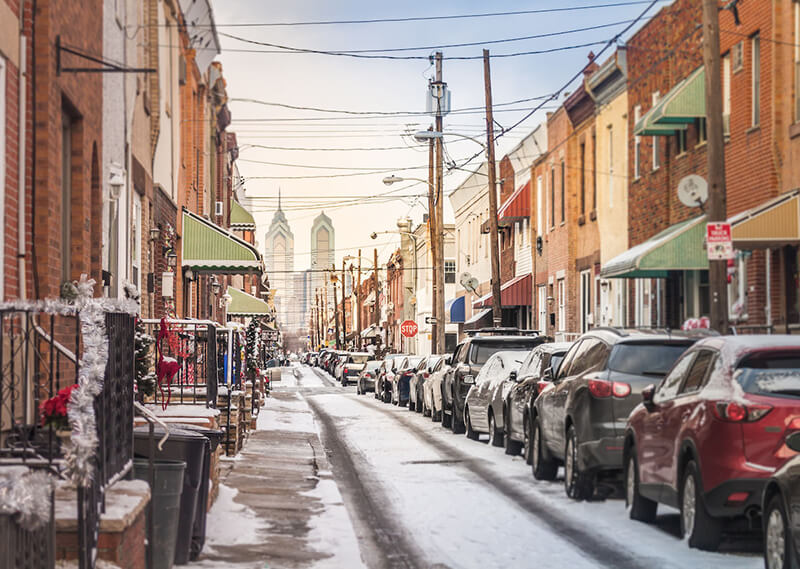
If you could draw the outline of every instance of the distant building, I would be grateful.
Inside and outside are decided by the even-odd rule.
[[[275,303],[279,322],[290,329],[296,329],[299,314],[295,311],[294,292],[295,283],[293,278],[294,262],[294,237],[281,206],[280,193],[279,194],[278,208],[274,215],[265,239],[265,253],[264,257],[267,271],[270,276],[270,283],[275,292]]]
[[[331,219],[322,211],[314,220],[311,231],[311,253],[312,293],[318,289],[325,289],[325,275],[324,271],[332,268],[335,261],[335,232]],[[331,307],[333,301],[332,288],[327,286],[328,297],[327,304]]]

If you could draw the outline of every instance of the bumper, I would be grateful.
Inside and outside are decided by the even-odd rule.
[[[373,380],[365,379],[361,379],[360,382],[362,391],[367,392],[371,391],[375,391],[375,381]]]
[[[746,511],[754,509],[761,511],[761,501],[763,489],[768,479],[742,479],[729,480],[724,482],[705,494],[705,503],[709,514],[715,517],[733,517],[743,515]],[[735,493],[747,493],[748,497],[744,501],[728,502],[729,496]]]
[[[578,461],[580,470],[622,470],[623,466],[623,453],[624,437],[611,436],[579,444]]]

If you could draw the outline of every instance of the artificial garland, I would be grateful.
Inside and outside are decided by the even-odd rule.
[[[261,346],[260,327],[255,318],[250,321],[246,330],[246,368],[249,379],[255,379],[258,369],[260,346]]]
[[[135,325],[135,345],[134,349],[135,357],[135,381],[137,392],[143,396],[151,397],[155,393],[156,381],[156,376],[152,371],[150,349],[155,339],[147,333],[144,324],[141,319],[137,317]]]

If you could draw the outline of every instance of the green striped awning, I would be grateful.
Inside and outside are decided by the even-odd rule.
[[[664,135],[673,135],[679,130],[684,130],[697,119],[705,116],[705,78],[704,67],[701,66],[686,78],[679,83],[634,125],[634,136],[651,135],[655,136]]]
[[[240,230],[255,230],[256,227],[254,219],[251,213],[246,209],[236,200],[231,200],[230,219],[230,223],[231,229]]]
[[[694,270],[708,270],[707,252],[703,247],[706,229],[705,216],[703,215],[674,225],[642,243],[619,255],[603,265],[600,275],[604,278],[666,278],[669,271]]]
[[[227,293],[231,296],[232,300],[227,310],[227,314],[231,316],[263,316],[271,314],[270,306],[264,301],[254,296],[230,286],[227,289]]]
[[[219,274],[228,274],[262,272],[262,259],[255,247],[206,219],[184,209],[182,220],[182,266],[198,271],[213,272]]]

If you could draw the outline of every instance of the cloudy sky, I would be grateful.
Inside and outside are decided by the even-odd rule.
[[[481,2],[470,0],[383,2],[360,0],[298,0],[290,2],[243,0],[212,0],[222,47],[221,55],[233,117],[231,129],[237,133],[241,150],[239,166],[258,226],[258,241],[263,244],[281,189],[283,206],[295,236],[295,270],[310,266],[310,229],[313,218],[323,209],[333,220],[336,231],[337,260],[362,248],[369,253],[376,245],[384,261],[399,239],[389,234],[370,240],[370,232],[394,229],[397,218],[409,216],[419,223],[426,210],[426,184],[397,184],[387,189],[381,179],[392,171],[401,176],[427,178],[427,146],[422,147],[407,135],[432,124],[424,113],[427,84],[434,72],[428,58],[439,46],[477,42],[498,42],[483,46],[444,47],[444,79],[452,93],[452,114],[445,119],[445,130],[485,139],[483,69],[481,59],[446,59],[458,57],[480,57],[484,46],[492,51],[492,79],[496,122],[508,129],[542,102],[538,98],[555,92],[586,63],[589,51],[597,52],[643,12],[650,3],[632,0],[546,0]],[[561,11],[474,18],[358,24],[296,25],[309,22],[424,17],[556,9]],[[553,102],[498,140],[498,159],[544,119],[544,112],[557,104]],[[448,157],[460,164],[482,149],[472,141],[452,138],[445,143]],[[276,46],[322,51],[362,51],[362,55],[387,55],[419,59],[386,59],[292,52]],[[446,175],[446,190],[453,190],[466,174],[456,169]],[[374,197],[391,190],[404,198],[390,201]],[[556,49],[549,53],[496,57],[505,54]],[[343,110],[353,113],[329,113],[313,109]],[[666,2],[660,1],[646,16],[651,16]],[[514,40],[546,33],[549,37]],[[465,167],[478,167],[481,156]],[[614,52],[608,48],[601,60]],[[369,112],[392,114],[351,114]]]

